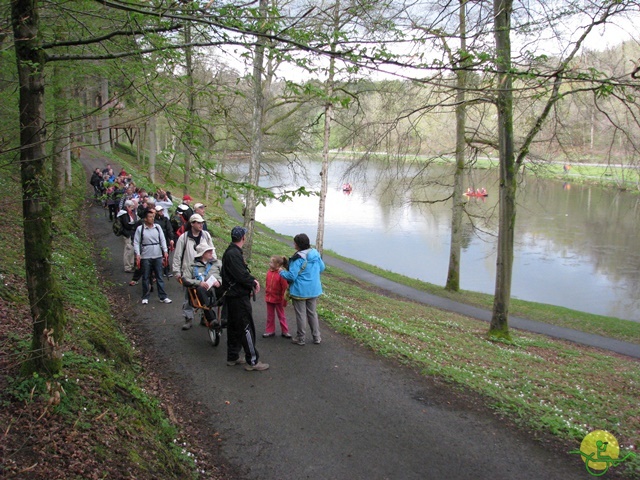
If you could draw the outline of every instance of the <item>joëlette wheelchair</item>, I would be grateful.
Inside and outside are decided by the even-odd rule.
[[[206,326],[210,342],[214,346],[218,346],[220,342],[221,333],[225,323],[221,320],[221,314],[222,306],[217,304],[215,294],[213,291],[208,295],[204,303],[197,293],[197,287],[187,287],[189,302],[194,310],[194,315],[199,314],[200,320],[200,324]],[[207,317],[211,318],[208,321]]]

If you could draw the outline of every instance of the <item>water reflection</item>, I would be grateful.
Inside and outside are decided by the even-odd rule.
[[[565,306],[579,310],[640,321],[640,199],[631,195],[575,185],[569,188],[560,183],[541,180],[525,174],[519,189],[512,295],[517,298]],[[363,164],[350,170],[347,162],[333,161],[330,171],[330,184],[326,208],[325,247],[343,255],[435,284],[444,285],[448,268],[451,204],[448,199],[451,181],[451,167],[430,167],[427,179],[418,175],[418,167]],[[461,288],[493,294],[495,278],[495,236],[497,232],[497,171],[475,171],[468,177],[468,185],[474,188],[485,187],[490,195],[485,198],[469,198],[466,207],[461,273]],[[275,202],[257,208],[256,219],[279,232],[290,236],[305,231],[313,240],[317,227],[318,197],[302,198],[283,204]],[[266,186],[280,185],[287,188],[303,185],[319,189],[319,163],[309,162],[306,171],[293,176],[286,167],[276,168],[261,182]],[[342,185],[348,181],[354,186],[349,196],[343,193]]]

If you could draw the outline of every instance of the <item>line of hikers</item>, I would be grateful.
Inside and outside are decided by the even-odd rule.
[[[171,303],[164,288],[164,279],[173,277],[183,285],[184,301],[182,307],[184,322],[182,330],[191,330],[195,313],[187,289],[194,288],[203,304],[214,305],[217,299],[224,299],[221,319],[217,319],[212,310],[205,310],[203,321],[208,327],[214,321],[218,327],[227,326],[227,366],[243,364],[246,370],[254,371],[266,370],[270,365],[260,362],[255,343],[256,337],[250,298],[260,291],[260,283],[250,273],[242,253],[246,231],[243,227],[234,227],[231,232],[231,240],[221,260],[217,256],[204,216],[206,206],[197,202],[191,208],[192,198],[186,193],[173,212],[174,200],[170,192],[160,189],[151,194],[136,186],[130,175],[123,170],[115,177],[109,164],[104,170],[96,168],[90,181],[105,209],[109,209],[115,235],[123,237],[123,267],[125,272],[134,274],[128,284],[133,287],[142,281],[142,304],[147,305],[155,284],[160,302]],[[298,234],[294,239],[296,252],[290,259],[276,254],[271,259],[266,277],[265,299],[267,306],[267,319],[265,331],[262,336],[266,338],[275,336],[275,316],[277,315],[283,336],[297,345],[305,345],[305,325],[309,324],[315,345],[321,341],[316,308],[317,297],[322,293],[320,274],[325,268],[319,253],[311,247],[307,234]],[[289,289],[296,314],[297,329],[295,337],[289,333],[284,308],[287,303],[284,295]],[[112,214],[112,204],[117,205],[116,212]],[[244,358],[239,356],[243,349],[245,354]]]

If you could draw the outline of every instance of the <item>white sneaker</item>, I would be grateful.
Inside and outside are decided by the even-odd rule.
[[[142,302],[140,302],[144,305],[148,304],[149,302],[149,300],[147,299],[142,299]]]
[[[166,298],[159,301],[162,303],[168,304],[172,303],[172,300],[170,298],[166,297]]]

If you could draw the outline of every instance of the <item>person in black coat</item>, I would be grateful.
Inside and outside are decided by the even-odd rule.
[[[156,216],[155,221],[161,228],[164,234],[165,238],[169,251],[171,256],[174,249],[174,235],[173,228],[171,224],[170,219],[164,215],[164,207],[161,205],[156,205]],[[170,259],[166,266],[163,269],[163,275],[167,277],[172,277],[173,275],[170,267],[172,260]]]
[[[269,365],[259,361],[259,354],[255,346],[256,338],[254,321],[252,315],[251,296],[260,291],[260,284],[250,273],[249,269],[243,257],[242,247],[245,241],[246,228],[235,226],[230,233],[232,241],[223,255],[221,274],[224,293],[224,301],[227,308],[227,366],[245,364],[245,370],[252,371],[262,371],[268,369]],[[245,358],[240,358],[240,350],[244,350]]]

